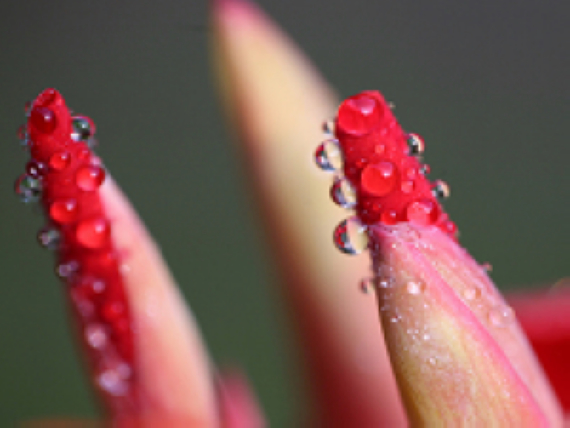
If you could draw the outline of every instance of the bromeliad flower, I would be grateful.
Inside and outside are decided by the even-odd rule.
[[[345,100],[336,111],[336,97],[291,43],[257,8],[241,0],[214,1],[214,58],[224,104],[241,142],[283,280],[283,298],[291,310],[312,394],[311,426],[342,427],[413,426],[562,426],[562,412],[514,316],[482,268],[456,242],[456,229],[437,199],[449,192],[446,183],[427,180],[428,169],[420,157],[424,144],[420,136],[403,131],[380,93],[368,91]],[[93,151],[95,126],[89,118],[71,113],[60,93],[48,88],[27,107],[28,120],[21,133],[32,155],[16,188],[25,201],[40,200],[48,222],[39,235],[40,244],[56,251],[58,275],[62,278],[88,362],[90,378],[103,403],[107,420],[117,426],[256,427],[264,424],[244,382],[238,375],[218,383],[196,328],[153,242]],[[521,305],[530,340],[540,339],[538,350],[544,362],[563,367],[569,327],[551,322],[547,333],[532,319],[536,312],[551,320],[567,306],[567,298],[545,300],[554,310],[544,313],[545,304]],[[378,308],[372,299],[363,299],[355,286],[368,269],[365,258],[351,259],[336,251],[330,242],[333,229],[335,243],[345,254],[369,247],[374,275],[365,285],[377,292]],[[309,160],[321,136],[319,126],[323,118],[336,117],[316,155],[319,166],[336,171],[332,187]],[[558,376],[554,386],[566,407],[570,383]],[[341,207],[355,210],[356,216],[344,222],[329,196]]]

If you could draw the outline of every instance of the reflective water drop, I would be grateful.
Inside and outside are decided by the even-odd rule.
[[[91,348],[99,349],[103,348],[106,344],[108,339],[106,329],[103,325],[97,323],[93,323],[86,326],[84,333],[85,340]]]
[[[480,287],[476,286],[471,286],[473,287],[468,287],[463,291],[463,295],[466,300],[474,300],[480,297],[481,293]]]
[[[51,134],[55,129],[57,125],[57,119],[53,111],[46,107],[41,106],[37,106],[32,108],[29,119],[29,123],[39,132],[45,134]]]
[[[99,385],[103,390],[112,395],[116,396],[120,396],[126,394],[128,390],[128,383],[123,376],[119,370],[115,369],[109,369],[104,371],[98,376],[97,381]]]
[[[450,195],[450,190],[449,185],[445,182],[441,180],[436,180],[433,187],[432,192],[435,197],[439,199],[445,199],[449,197]]]
[[[20,198],[21,201],[25,203],[30,203],[38,201],[41,194],[42,187],[41,182],[39,179],[32,177],[27,174],[23,174],[16,180],[14,188],[16,193]]]
[[[368,134],[380,124],[385,113],[383,105],[374,97],[370,94],[363,93],[351,97],[344,101],[340,106],[338,112],[337,125],[340,131],[343,133],[359,136]]]
[[[335,131],[335,120],[333,119],[331,119],[324,122],[323,121],[322,128],[323,132],[328,135],[334,135]]]
[[[348,209],[352,209],[356,204],[356,193],[353,187],[347,179],[343,177],[344,178],[337,178],[333,184],[330,191],[330,195],[332,200],[338,205],[344,208]]]
[[[29,146],[29,138],[26,125],[21,125],[18,129],[17,133],[17,137],[20,143],[20,145],[25,147]]]
[[[424,176],[430,174],[431,170],[431,169],[430,165],[426,164],[423,164],[420,168],[420,174],[421,172]]]
[[[437,219],[439,215],[439,210],[437,205],[432,201],[428,199],[422,199],[410,203],[406,209],[406,216],[408,220],[414,223],[421,225],[429,225],[434,223]]]
[[[387,225],[393,225],[397,223],[398,221],[398,213],[394,210],[389,210],[391,209],[382,211],[381,216],[381,222]]]
[[[71,162],[71,158],[69,152],[58,152],[53,154],[50,158],[48,162],[50,168],[57,171],[61,171],[67,168]]]
[[[76,173],[75,178],[76,185],[83,191],[93,191],[97,189],[101,185],[105,178],[105,173],[104,169],[98,166],[93,165],[80,168]]]
[[[407,137],[407,142],[409,150],[409,153],[413,155],[417,155],[422,154],[425,150],[425,143],[423,139],[423,138],[416,134],[412,133],[410,133]]]
[[[425,283],[416,281],[411,281],[407,283],[406,288],[409,294],[416,295],[422,294],[425,289]]]
[[[70,261],[65,263],[59,264],[56,268],[56,273],[60,278],[64,279],[68,279],[70,278],[78,271],[79,267],[78,263],[75,261]]]
[[[359,254],[368,247],[368,236],[366,227],[359,221],[357,217],[352,217],[342,221],[335,229],[333,235],[333,239],[336,246],[341,252],[348,254]]]
[[[374,291],[375,291],[377,282],[378,281],[374,278],[365,278],[360,281],[359,286],[360,289],[363,293],[368,294]]]
[[[76,238],[79,244],[87,248],[94,249],[100,248],[106,245],[110,236],[110,227],[108,222],[105,218],[95,218],[83,220],[77,225],[76,232]]]
[[[378,163],[367,165],[362,172],[361,177],[361,186],[364,191],[372,195],[380,197],[386,195],[392,191],[398,180],[398,173],[396,167],[392,162],[387,161],[383,161]]]
[[[38,241],[42,247],[51,250],[57,250],[60,244],[61,238],[60,232],[57,229],[50,226],[48,226],[39,231],[37,237]]]
[[[326,171],[331,171],[340,170],[342,167],[342,153],[340,149],[338,140],[333,139],[329,139],[320,144],[317,148],[315,154],[315,161],[318,167]]]
[[[514,317],[514,312],[511,307],[507,306],[508,305],[499,304],[490,309],[488,316],[490,323],[496,327],[505,327],[509,325],[513,321]]]
[[[431,365],[436,365],[437,361],[435,357],[429,357],[428,359],[428,363]]]
[[[63,199],[61,200],[57,200],[51,204],[49,210],[49,214],[50,218],[56,222],[64,224],[72,222],[76,219],[79,210],[78,205],[75,199]]]
[[[90,118],[82,116],[76,116],[72,118],[72,126],[73,130],[71,136],[72,140],[79,141],[88,140],[94,133],[94,125]]]
[[[31,160],[33,161],[29,161],[26,165],[26,171],[28,175],[34,178],[38,178],[42,176],[46,171],[46,165],[42,163],[38,162]]]
[[[402,192],[406,193],[410,193],[414,190],[415,184],[414,186],[414,181],[410,180],[406,180],[401,182],[401,188]]]

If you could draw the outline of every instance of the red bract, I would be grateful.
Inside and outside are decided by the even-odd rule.
[[[456,230],[455,225],[449,221],[437,199],[448,196],[448,186],[442,182],[431,183],[425,176],[428,167],[422,164],[419,157],[424,151],[424,141],[419,135],[404,132],[398,123],[389,106],[378,91],[365,91],[346,100],[340,105],[335,123],[335,135],[343,155],[343,169],[345,175],[355,189],[357,202],[356,211],[359,218],[365,224],[373,224],[379,222],[386,224],[394,224],[408,221],[420,225],[436,225],[454,237]]]
[[[105,178],[105,172],[90,148],[95,128],[91,120],[82,116],[72,116],[61,95],[55,89],[46,89],[28,107],[28,120],[25,126],[31,158],[27,165],[27,173],[17,181],[17,190],[26,201],[40,198],[47,218],[47,224],[38,237],[41,245],[57,251],[57,273],[65,283],[67,293],[79,322],[82,337],[95,377],[94,382],[101,391],[107,405],[115,413],[128,413],[135,405],[133,332],[131,318],[121,273],[121,256],[110,240],[111,224],[107,216],[98,190]]]

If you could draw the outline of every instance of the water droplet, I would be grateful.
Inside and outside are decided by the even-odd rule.
[[[339,108],[337,122],[338,129],[342,132],[353,135],[365,135],[369,133],[380,124],[385,113],[383,105],[375,98],[370,94],[363,93],[349,98],[343,102]]]
[[[357,217],[352,217],[342,221],[335,229],[333,235],[333,239],[336,246],[341,252],[348,254],[359,254],[368,247],[368,236],[366,228],[358,219]]]
[[[110,227],[108,222],[105,218],[95,218],[83,220],[77,225],[76,232],[76,238],[79,244],[87,248],[94,249],[100,248],[106,245],[110,236]]]
[[[77,171],[75,177],[75,181],[77,185],[81,190],[86,191],[93,191],[97,189],[101,185],[105,178],[105,170],[98,166],[93,165],[89,166],[82,167]]]
[[[78,263],[75,261],[70,261],[68,262],[59,264],[56,268],[56,273],[60,278],[64,279],[68,279],[70,278],[78,271],[79,267]]]
[[[389,210],[384,210],[381,215],[381,222],[387,225],[393,225],[397,223],[398,221],[398,213],[394,210]]]
[[[38,162],[31,160],[33,161],[29,161],[26,165],[26,171],[28,175],[34,178],[38,178],[42,176],[46,171],[46,165],[42,163]]]
[[[420,171],[424,176],[430,174],[431,170],[431,169],[430,165],[426,164],[424,164],[420,167]]]
[[[429,357],[428,359],[428,363],[431,365],[436,365],[437,361],[438,360],[434,357]]]
[[[331,199],[338,205],[344,208],[348,209],[352,209],[356,204],[356,193],[353,187],[350,183],[346,178],[342,177],[335,180],[331,188],[330,193]]]
[[[335,120],[333,119],[331,119],[324,122],[323,121],[322,128],[323,132],[328,135],[334,135],[335,131]]]
[[[487,262],[486,262],[482,264],[481,267],[484,271],[488,273],[492,271],[493,267],[491,263]]]
[[[412,133],[410,133],[407,137],[407,142],[409,150],[410,155],[418,155],[422,154],[425,150],[425,143],[423,139],[423,138],[416,134]]]
[[[29,203],[36,202],[39,198],[41,194],[42,187],[41,180],[30,176],[26,174],[22,174],[16,181],[14,186],[16,194],[19,196],[21,201],[25,203]]]
[[[385,151],[385,145],[381,144],[376,144],[374,148],[374,152],[378,155],[383,155]]]
[[[390,322],[395,323],[397,323],[399,320],[400,319],[396,316],[390,318]]]
[[[409,294],[416,295],[418,295],[424,292],[425,288],[425,283],[421,282],[413,281],[411,281],[407,283],[406,288]]]
[[[101,309],[101,316],[106,322],[113,323],[119,320],[123,316],[125,307],[121,301],[111,301],[104,304]]]
[[[74,221],[78,214],[78,207],[77,203],[75,199],[63,199],[61,200],[57,200],[50,205],[49,211],[49,215],[51,219],[59,223],[66,224]]]
[[[69,152],[58,152],[53,154],[50,158],[48,162],[50,168],[57,171],[61,171],[67,168],[71,162],[71,158]]]
[[[385,161],[374,164],[367,165],[362,172],[361,177],[361,186],[364,191],[372,195],[380,197],[386,195],[392,191],[398,180],[397,170],[394,164],[388,161]]]
[[[422,337],[424,341],[430,340],[431,337],[430,336],[428,333],[424,333]]]
[[[32,102],[30,101],[26,101],[24,105],[24,114],[25,112],[26,116],[30,116],[29,115],[31,111],[32,106]]]
[[[509,325],[513,321],[514,317],[514,313],[511,307],[507,306],[508,305],[499,304],[490,309],[488,316],[490,323],[496,327],[505,327]]]
[[[89,346],[96,349],[101,349],[106,345],[108,337],[107,334],[106,329],[103,325],[96,323],[91,324],[87,325],[84,331],[84,335],[85,339]]]
[[[124,377],[119,370],[115,369],[109,369],[104,371],[98,376],[97,381],[100,387],[105,391],[110,394],[114,396],[120,396],[126,394],[128,390],[128,383],[126,382]]]
[[[406,216],[408,220],[414,223],[421,225],[429,225],[434,223],[437,219],[439,215],[439,210],[437,205],[432,201],[428,199],[422,199],[410,203],[406,209]]]
[[[433,196],[439,199],[445,199],[449,197],[450,195],[450,190],[449,185],[445,182],[441,180],[436,180],[432,189]]]
[[[376,289],[377,280],[374,278],[365,278],[360,281],[359,286],[360,289],[363,293],[368,294],[372,292]]]
[[[317,148],[315,154],[315,161],[318,167],[326,171],[331,171],[340,170],[342,167],[342,153],[340,149],[338,140],[333,139],[329,139],[320,144]]]
[[[82,116],[76,116],[72,118],[72,126],[73,130],[71,136],[74,141],[81,141],[88,140],[94,133],[94,125],[90,118]]]
[[[471,286],[473,287],[468,287],[463,291],[463,295],[466,300],[474,300],[480,297],[481,293],[480,287],[476,286]]]
[[[39,231],[37,237],[38,241],[42,247],[50,250],[54,250],[58,249],[61,240],[61,236],[59,231],[55,227],[48,226]]]
[[[30,114],[29,123],[39,132],[45,134],[51,134],[55,129],[57,125],[57,119],[53,111],[46,107],[41,106],[37,106],[32,109]]]

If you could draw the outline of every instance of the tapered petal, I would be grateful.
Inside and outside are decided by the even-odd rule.
[[[284,296],[294,320],[316,399],[318,423],[324,426],[402,426],[405,420],[378,326],[373,301],[357,291],[357,284],[368,271],[368,262],[363,258],[350,260],[337,252],[331,243],[332,231],[344,214],[329,201],[329,179],[319,172],[312,161],[315,148],[323,137],[319,125],[333,114],[337,102],[331,90],[288,38],[253,5],[245,1],[224,0],[214,2],[213,13],[215,67],[224,104],[241,142],[250,176],[282,275]]]
[[[375,226],[371,228],[372,250],[377,278],[380,312],[390,356],[411,421],[417,425],[440,426],[560,426],[562,422],[561,411],[527,342],[519,327],[512,310],[503,300],[482,268],[450,237],[435,226],[426,227],[403,224],[398,226]]]

